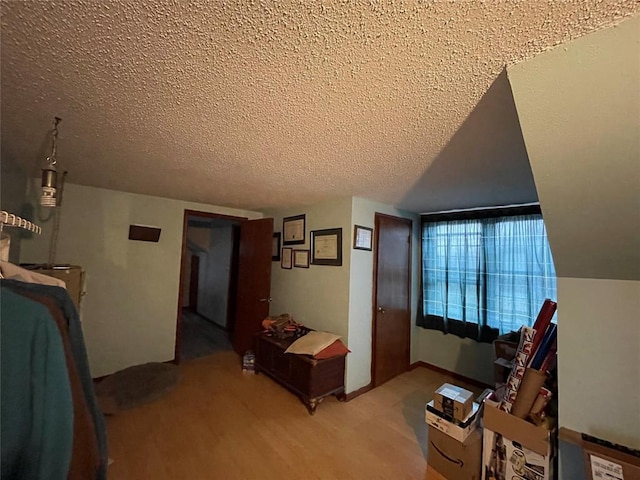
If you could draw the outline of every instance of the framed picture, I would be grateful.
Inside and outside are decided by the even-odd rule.
[[[354,225],[354,243],[353,248],[356,249],[372,251],[372,244],[373,230],[374,229],[357,225]]]
[[[288,245],[305,244],[305,214],[283,218],[283,245]]]
[[[312,231],[312,258],[311,263],[315,265],[319,265],[342,266],[342,228],[336,228],[334,229],[329,229]]]
[[[284,247],[281,252],[281,268],[286,269],[292,269],[292,248]]]
[[[309,268],[309,264],[310,252],[309,250],[295,249],[293,251],[293,266],[301,268]]]
[[[274,232],[273,234],[272,253],[272,261],[280,261],[281,257],[280,251],[281,247],[281,233],[279,232]]]

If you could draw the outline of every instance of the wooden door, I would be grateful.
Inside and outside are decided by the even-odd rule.
[[[235,352],[242,354],[253,347],[253,341],[255,334],[261,330],[261,323],[269,315],[271,265],[272,255],[273,219],[269,218],[242,222],[240,229],[240,243],[238,259],[238,267],[235,328],[233,336],[233,344]]]
[[[232,246],[231,263],[227,301],[228,309],[227,307],[226,330],[232,334],[235,330],[236,312],[236,304],[238,284],[238,269],[239,259],[240,237],[240,225],[232,225]]]
[[[190,265],[190,272],[189,295],[189,308],[195,312],[197,312],[197,304],[199,284],[199,274],[200,258],[196,255],[192,255]]]
[[[373,337],[373,352],[372,371],[373,385],[378,386],[409,369],[410,357],[410,303],[411,281],[411,242],[412,220],[375,213],[375,229],[376,239],[375,243]]]

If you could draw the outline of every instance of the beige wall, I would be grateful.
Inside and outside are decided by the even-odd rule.
[[[640,16],[615,26],[586,36],[507,69],[545,220],[558,278],[559,424],[563,426],[640,449],[640,333],[638,325],[640,306],[640,224],[640,90]]]
[[[76,185],[68,183],[65,189],[56,263],[78,264],[86,268],[87,294],[83,302],[83,325],[92,374],[102,376],[132,365],[153,361],[166,361],[174,358],[174,351],[178,300],[183,218],[185,209],[252,218],[263,217],[260,213]],[[21,262],[45,262],[47,258],[51,221],[43,225],[43,235],[32,240],[22,242]],[[128,226],[133,223],[158,226],[162,229],[159,242],[153,243],[128,240]]]
[[[640,281],[558,278],[559,311],[562,316],[559,322],[559,339],[560,420],[562,425],[625,445],[640,449]]]
[[[206,318],[220,326],[226,329],[227,323],[228,300],[233,244],[233,230],[231,225],[217,226],[210,229],[210,242],[206,254],[201,256],[197,312]]]
[[[182,259],[182,265],[184,276],[181,288],[182,288],[182,306],[185,307],[190,306],[190,302],[189,295],[190,291],[191,261],[191,255],[197,254],[188,250],[186,255]],[[204,250],[208,249],[208,246],[210,242],[210,228],[188,227],[187,232],[187,239]],[[200,257],[204,257],[201,253]]]
[[[343,231],[343,263],[342,267],[317,266],[311,265],[309,269],[283,270],[279,263],[273,262],[272,279],[272,297],[271,314],[290,313],[297,320],[312,328],[330,331],[341,335],[351,351],[347,358],[346,391],[350,393],[369,384],[371,380],[372,317],[373,252],[352,249],[353,224],[374,227],[374,214],[378,212],[412,219],[414,227],[413,249],[412,255],[415,260],[419,254],[419,215],[398,210],[388,205],[354,197],[337,199],[316,205],[282,210],[264,211],[266,217],[274,216],[274,231],[282,231],[282,217],[306,213],[306,230],[307,240],[305,245],[292,247],[310,249],[310,230],[341,227]],[[414,323],[418,293],[418,270],[416,265],[412,277],[412,325]],[[412,326],[412,361],[420,359],[416,347],[416,329]]]
[[[264,211],[264,217],[274,217],[274,232],[282,232],[282,218],[300,214],[306,214],[306,241],[304,245],[293,245],[293,249],[311,249],[310,232],[314,230],[334,228],[343,228],[343,237],[342,266],[329,266],[311,265],[309,269],[302,268],[282,269],[279,262],[273,262],[271,295],[273,299],[270,310],[271,314],[289,313],[298,321],[312,328],[326,330],[340,335],[347,341],[348,329],[349,270],[350,267],[349,230],[351,214],[351,198],[341,198],[310,206]]]
[[[446,335],[440,331],[418,328],[417,345],[419,359],[425,362],[468,377],[489,385],[494,385],[493,363],[494,359],[493,346],[489,343],[480,343],[474,340],[466,338],[461,338],[451,334]]]
[[[417,348],[417,339],[420,333],[415,326],[415,319],[417,307],[419,283],[417,258],[419,258],[419,215],[396,209],[388,205],[361,198],[356,197],[352,198],[352,218],[351,225],[348,231],[350,242],[351,256],[349,312],[349,348],[353,351],[349,356],[349,369],[347,373],[347,384],[352,391],[367,385],[371,382],[372,340],[373,271],[374,257],[374,251],[352,250],[354,224],[367,227],[374,228],[375,212],[412,219],[413,224],[412,249],[412,260],[413,266],[412,277],[411,320],[411,336],[412,340],[411,357],[411,363],[419,360],[424,352]]]
[[[328,201],[315,205],[264,211],[264,217],[274,217],[274,232],[282,232],[282,217],[306,214],[306,244],[291,246],[297,249],[311,249],[310,232],[314,230],[334,228],[342,228],[342,266],[332,266],[310,265],[309,269],[304,268],[282,269],[279,262],[273,262],[271,290],[272,303],[270,309],[270,315],[285,313],[291,314],[295,320],[311,328],[332,332],[341,336],[344,343],[349,344],[349,288],[351,252],[350,246],[351,218],[351,197],[346,197]],[[347,356],[347,370],[351,369],[351,358]],[[347,383],[347,392],[352,387]]]
[[[444,336],[440,333],[415,326],[419,292],[420,224],[419,215],[397,209],[391,206],[361,198],[355,197],[349,199],[339,199],[317,205],[281,210],[269,210],[264,212],[266,217],[274,217],[274,231],[282,231],[282,217],[305,213],[307,224],[307,243],[293,248],[310,248],[310,231],[315,229],[343,227],[343,267],[312,266],[308,269],[283,270],[278,263],[274,262],[272,272],[272,297],[271,314],[290,313],[297,320],[313,328],[330,331],[341,335],[351,351],[347,358],[346,387],[347,392],[352,392],[369,384],[371,380],[372,334],[373,251],[352,250],[353,224],[374,228],[375,212],[408,218],[413,221],[412,255],[413,259],[411,313],[411,362],[424,361],[471,377],[487,383],[492,383],[492,351],[490,345],[463,340],[451,335]]]

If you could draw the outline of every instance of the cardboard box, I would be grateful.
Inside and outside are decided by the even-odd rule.
[[[471,433],[477,429],[479,414],[478,416],[479,405],[474,402],[472,406],[472,410],[468,416],[461,422],[452,421],[441,412],[435,409],[434,405],[434,401],[430,401],[425,408],[425,422],[430,426],[442,432],[460,442],[464,442]]]
[[[500,340],[496,339],[493,343],[496,358],[502,358],[507,360],[511,360],[516,356],[518,346],[518,342],[513,342],[505,340]]]
[[[481,472],[481,466],[482,436],[479,430],[475,429],[462,443],[458,441],[437,429],[433,427],[429,427],[428,438],[428,465],[434,469],[447,479],[466,480],[480,480]]]
[[[585,469],[589,480],[598,480],[602,479],[615,480],[636,480],[640,479],[640,458],[629,453],[604,445],[587,441],[583,441],[583,446],[585,458]]]
[[[494,382],[496,386],[506,383],[510,373],[513,366],[513,361],[502,358],[497,358],[494,363]]]
[[[551,432],[510,414],[498,409],[497,402],[487,399],[484,406],[483,424],[484,428],[483,437],[483,459],[482,466],[483,480],[488,480],[492,478],[522,478],[528,480],[548,480],[553,478],[552,468],[553,464],[552,458]]]
[[[449,417],[462,422],[472,410],[473,396],[472,392],[457,386],[446,383],[437,389],[434,395],[434,407],[439,411]]]
[[[80,303],[84,294],[84,279],[85,273],[81,266],[68,265],[66,266],[55,266],[52,268],[43,268],[33,269],[35,272],[59,279],[65,282],[67,290],[78,312],[80,309]]]

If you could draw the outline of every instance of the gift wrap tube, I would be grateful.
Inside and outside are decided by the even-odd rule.
[[[530,355],[525,352],[532,352],[532,341],[536,333],[534,329],[522,326],[520,333],[520,341],[514,361],[514,363],[507,382],[507,390],[503,401],[499,406],[500,409],[510,414],[511,403],[515,400],[521,380],[524,376],[525,370],[528,363]]]
[[[529,413],[533,404],[546,380],[546,373],[542,371],[529,368],[527,368],[517,393],[517,396],[510,413],[519,418],[525,418]]]

